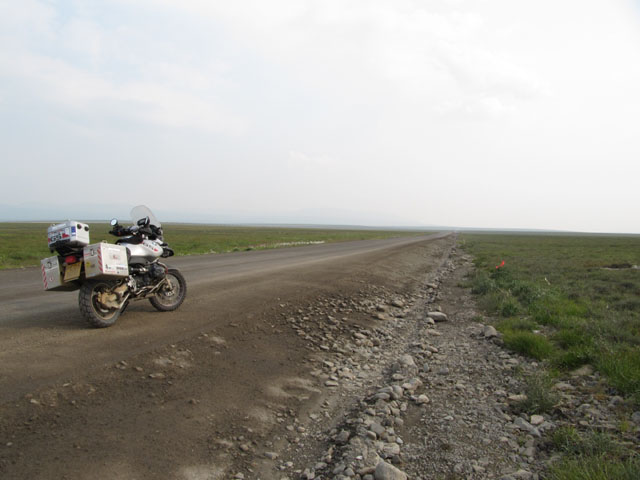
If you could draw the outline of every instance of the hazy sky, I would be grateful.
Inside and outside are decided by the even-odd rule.
[[[127,205],[145,203],[175,220],[218,220],[537,228],[640,233],[640,2],[617,0],[540,0],[533,2],[506,0],[269,0],[114,0],[108,1],[0,0],[0,141],[3,172],[0,178],[0,219],[20,214],[64,218],[78,214],[99,216],[110,207],[120,216]]]

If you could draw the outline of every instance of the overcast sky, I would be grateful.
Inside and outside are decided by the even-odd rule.
[[[95,218],[126,213],[126,206],[144,203],[176,220],[375,224],[529,228],[640,233],[640,1],[627,0],[540,0],[533,2],[506,0],[253,0],[247,1],[183,0],[0,0],[0,141],[3,172],[0,178],[0,219],[31,216],[64,219],[81,213]]]

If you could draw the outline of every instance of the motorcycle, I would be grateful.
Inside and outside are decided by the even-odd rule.
[[[117,219],[112,219],[109,233],[120,238],[113,244],[107,243],[89,244],[89,226],[78,222],[70,221],[48,228],[49,247],[59,255],[42,260],[43,281],[46,290],[79,290],[79,307],[83,316],[91,326],[101,328],[113,325],[131,301],[148,299],[153,307],[160,311],[174,311],[183,303],[187,290],[186,282],[179,270],[166,265],[159,260],[174,256],[174,251],[164,242],[162,225],[145,205],[132,208],[131,216],[134,225],[127,227],[120,225]]]

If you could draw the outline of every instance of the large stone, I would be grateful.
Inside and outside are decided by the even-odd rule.
[[[370,449],[366,447],[363,447],[362,458],[362,467],[358,473],[363,476],[369,475],[374,473],[376,466],[382,461],[374,449]]]
[[[540,415],[535,415],[535,414],[530,417],[530,421],[531,425],[536,426],[537,426],[541,425],[544,421],[544,417]]]
[[[374,475],[375,480],[407,480],[407,475],[403,472],[394,466],[384,461],[380,461],[377,465],[375,470]]]
[[[385,457],[390,458],[400,453],[400,446],[396,443],[385,443],[382,450]]]
[[[483,332],[483,336],[486,338],[490,338],[497,337],[498,333],[496,329],[492,326],[488,325],[484,327]]]
[[[443,322],[448,321],[448,317],[445,313],[436,311],[432,311],[427,313],[427,316],[432,319],[436,322]]]
[[[406,382],[402,384],[402,388],[408,391],[409,392],[413,392],[418,388],[424,383],[418,378],[412,378]],[[426,370],[425,369],[423,365],[423,370],[424,370],[428,371],[428,365],[426,369]]]
[[[345,430],[342,430],[341,432],[336,435],[335,442],[338,444],[345,444],[349,439],[350,435],[349,431]]]
[[[384,427],[378,423],[374,422],[369,426],[369,430],[375,433],[378,438],[382,436],[385,432],[386,431]]]
[[[410,367],[415,367],[416,365],[414,360],[412,356],[408,354],[403,354],[399,359],[399,361],[402,365]]]
[[[514,426],[515,426],[521,430],[525,431],[536,437],[540,437],[541,435],[538,429],[522,418],[518,417],[513,422]]]

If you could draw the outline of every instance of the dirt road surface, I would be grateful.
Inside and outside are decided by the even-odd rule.
[[[38,269],[0,272],[0,478],[113,478],[132,479],[297,478],[292,472],[280,474],[263,460],[274,461],[285,424],[304,438],[305,427],[302,418],[332,399],[318,383],[327,381],[315,372],[316,353],[340,349],[340,336],[375,328],[393,317],[376,310],[376,304],[392,297],[409,301],[411,294],[446,262],[456,238],[452,234],[357,242],[235,254],[176,258],[172,263],[184,272],[189,287],[187,300],[177,312],[158,313],[146,302],[133,304],[113,328],[87,329],[77,309],[77,293],[42,292]],[[321,317],[334,326],[317,337],[307,334],[298,322],[314,324]],[[311,306],[323,301],[324,310]],[[373,351],[385,347],[372,343]]]

